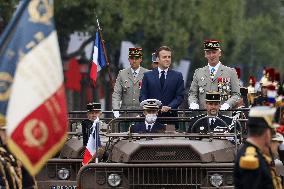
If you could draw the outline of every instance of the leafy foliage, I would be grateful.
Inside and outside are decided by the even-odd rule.
[[[204,39],[218,39],[222,41],[222,46],[223,54],[222,61],[228,65],[247,64],[251,67],[256,66],[274,66],[279,67],[283,62],[283,52],[282,54],[284,32],[283,27],[283,17],[280,16],[280,8],[283,6],[279,0],[264,1],[252,0],[240,0],[236,1],[220,0],[216,1],[182,0],[171,0],[167,1],[161,0],[122,0],[118,1],[114,0],[55,0],[55,17],[57,29],[60,41],[61,52],[65,58],[70,33],[77,31],[94,34],[97,27],[96,16],[99,18],[111,62],[113,63],[117,62],[121,40],[129,40],[142,47],[144,51],[144,62],[149,62],[151,53],[157,48],[162,45],[169,45],[174,51],[174,60],[178,60],[182,58],[188,58],[192,60],[195,67],[199,67],[205,64],[205,60],[203,57],[202,43]],[[1,17],[5,26],[14,11],[18,1],[14,0],[6,1],[0,0]]]

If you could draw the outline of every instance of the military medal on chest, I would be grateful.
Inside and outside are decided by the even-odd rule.
[[[228,100],[229,97],[230,99],[231,89],[231,85],[230,78],[224,78],[220,77],[217,79],[218,83],[218,91],[220,92],[221,96],[221,100],[224,101]]]

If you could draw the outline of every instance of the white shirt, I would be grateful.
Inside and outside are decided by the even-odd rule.
[[[214,68],[215,69],[214,74],[215,76],[216,74],[218,69],[221,63],[220,60],[217,65],[214,67],[213,67],[208,64],[209,68],[209,72],[211,73],[211,69]]]
[[[145,121],[146,130],[148,130],[148,126],[152,126],[150,127],[150,131],[151,131],[154,124],[155,123],[151,124],[150,124]]]
[[[166,80],[167,72],[169,68],[168,68],[164,70],[163,70],[158,67],[159,77],[160,78],[162,73],[160,72],[165,71],[165,78]]]
[[[213,125],[215,123],[216,119],[214,118],[209,118],[209,125]]]

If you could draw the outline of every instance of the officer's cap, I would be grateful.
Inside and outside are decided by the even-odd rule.
[[[283,142],[284,140],[284,139],[283,135],[279,133],[274,133],[276,134],[272,137],[272,141]]]
[[[274,121],[274,117],[276,110],[277,109],[266,106],[255,106],[250,109],[248,121],[248,127],[255,127],[253,126],[262,127],[273,128],[273,129],[278,127],[278,126]]]
[[[216,40],[204,40],[204,49],[205,51],[214,50],[220,50],[220,41]]]
[[[141,108],[142,106],[143,108],[144,109],[159,109],[162,105],[161,101],[160,101],[156,99],[147,99],[143,101],[140,103]]]
[[[220,102],[221,100],[221,96],[219,92],[207,92],[206,95],[206,102]]]
[[[129,48],[129,57],[142,57],[142,48]]]
[[[93,103],[88,103],[87,105],[87,109],[88,113],[90,111],[101,111],[101,104],[100,103],[96,103],[92,102]]]

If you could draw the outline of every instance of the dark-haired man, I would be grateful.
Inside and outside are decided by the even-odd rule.
[[[140,94],[140,102],[141,102],[147,99],[155,99],[160,100],[163,105],[161,109],[161,114],[158,116],[167,117],[173,117],[177,116],[177,112],[171,111],[171,109],[177,109],[183,101],[184,93],[184,82],[183,77],[181,73],[170,69],[171,62],[172,56],[172,51],[169,47],[165,46],[161,46],[156,52],[156,59],[158,62],[158,67],[150,71],[145,73],[142,82],[142,86]]]

